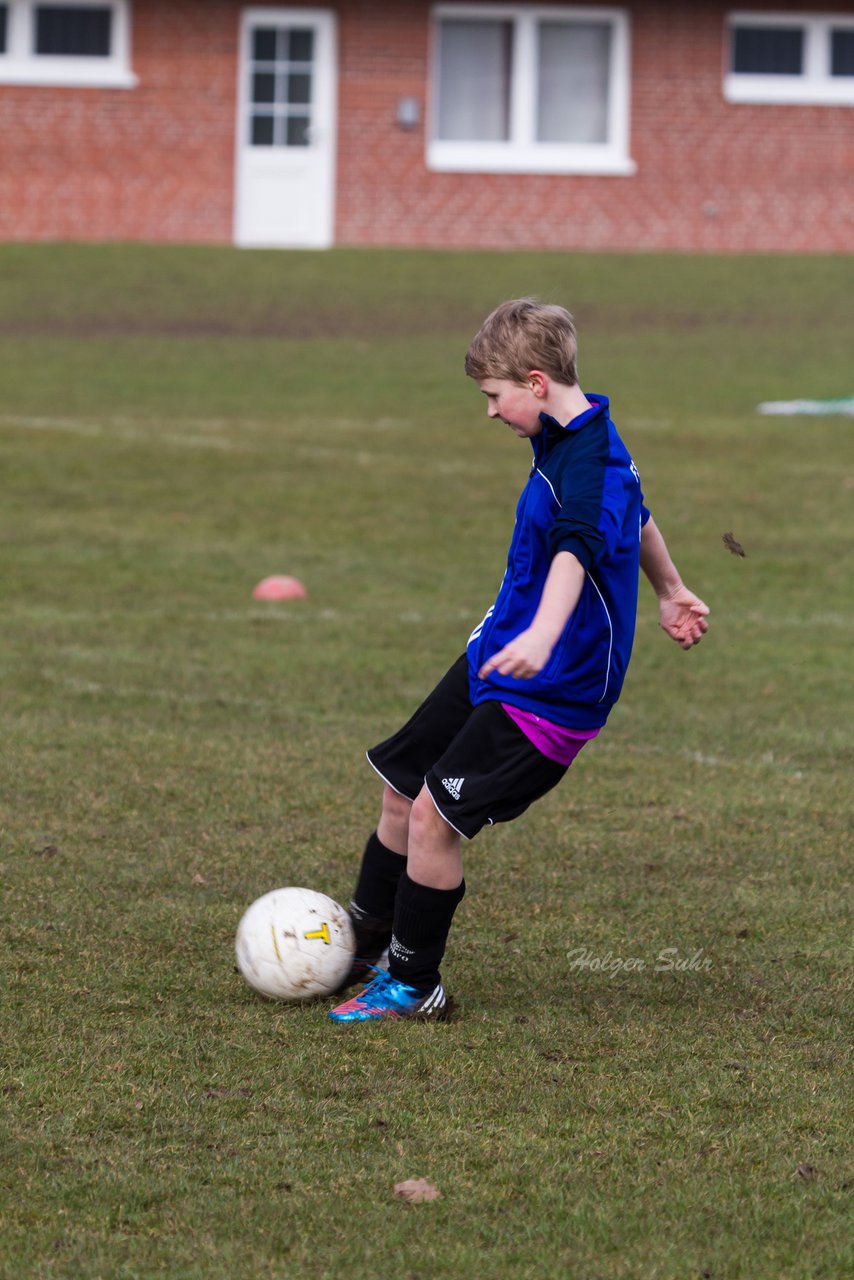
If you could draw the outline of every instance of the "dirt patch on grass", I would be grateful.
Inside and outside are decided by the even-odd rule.
[[[460,328],[463,333],[477,329],[480,319],[427,313],[420,308],[372,314],[344,308],[338,310],[250,315],[237,313],[232,316],[216,315],[168,316],[122,314],[91,316],[42,316],[0,321],[0,337],[26,339],[84,339],[100,340],[112,338],[247,339],[302,341],[322,339],[346,339],[350,340],[437,335]]]
[[[484,317],[478,308],[441,304],[433,299],[429,305],[418,303],[381,309],[342,305],[277,311],[254,310],[236,305],[232,314],[200,311],[183,315],[129,312],[27,315],[18,319],[0,318],[0,339],[150,339],[227,340],[231,339],[295,341],[334,340],[366,341],[459,334],[462,339],[475,333]],[[692,310],[652,309],[640,313],[627,309],[607,309],[595,304],[578,308],[574,315],[583,334],[602,332],[614,335],[657,331],[679,334],[726,330],[753,332],[788,327],[788,316],[773,317],[766,314]]]

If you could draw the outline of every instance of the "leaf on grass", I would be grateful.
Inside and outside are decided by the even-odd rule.
[[[798,1175],[805,1180],[813,1180],[817,1178],[819,1171],[816,1167],[808,1163],[800,1163],[797,1168]]]
[[[440,1193],[436,1187],[428,1181],[423,1179],[411,1179],[395,1184],[394,1189],[394,1198],[403,1200],[412,1203],[418,1203],[436,1200],[440,1197]]]
[[[205,877],[198,873],[195,873],[192,878],[192,884],[199,886],[205,886],[208,882]]]
[[[742,558],[746,558],[746,552],[738,540],[734,536],[732,532],[727,532],[722,535],[722,540],[724,544],[731,553]]]

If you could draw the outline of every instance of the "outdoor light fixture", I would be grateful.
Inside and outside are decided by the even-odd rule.
[[[396,114],[396,121],[399,127],[406,130],[414,129],[420,122],[421,114],[419,101],[416,97],[407,96],[398,99]]]

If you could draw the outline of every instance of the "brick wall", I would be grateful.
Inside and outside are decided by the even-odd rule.
[[[238,24],[238,7],[230,0],[136,0],[133,6],[132,67],[140,82],[134,89],[20,87],[0,84],[0,240],[125,240],[230,242],[232,235]]]
[[[741,106],[724,102],[721,86],[723,6],[715,0],[628,0],[632,23],[631,154],[639,169],[633,177],[483,175],[428,172],[424,163],[424,114],[430,11],[428,0],[339,0],[339,110],[336,242],[340,244],[627,249],[853,251],[854,247],[854,107]],[[136,0],[133,9],[133,68],[140,81],[136,89],[60,89],[0,85],[0,238],[4,240],[101,239],[228,243],[232,240],[239,5],[230,0]],[[395,123],[397,102],[408,95],[422,103],[422,124],[408,132]],[[854,12],[854,5],[798,0],[797,12]],[[753,0],[748,9],[785,7]]]

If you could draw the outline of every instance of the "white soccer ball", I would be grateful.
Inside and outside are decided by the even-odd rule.
[[[238,926],[235,945],[238,968],[247,983],[262,995],[275,999],[297,1001],[327,995],[335,991],[350,969],[355,952],[355,940],[350,918],[345,909],[325,894],[302,888],[288,887],[272,891],[254,901],[247,909]]]

